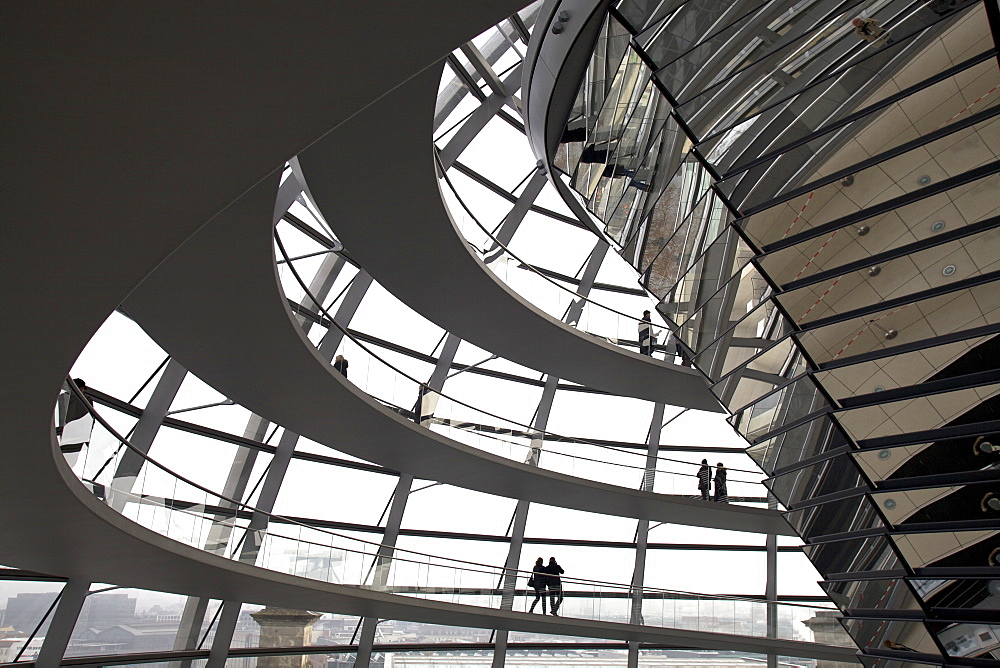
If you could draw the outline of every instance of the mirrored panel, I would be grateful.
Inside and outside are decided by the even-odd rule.
[[[930,666],[939,666],[943,664],[933,662],[926,662],[904,661],[892,659],[887,659],[860,654],[859,657],[866,668],[927,668]]]
[[[841,447],[846,447],[849,441],[827,416],[822,416],[770,438],[754,444],[746,452],[769,474],[777,470],[796,465],[801,461]]]
[[[991,337],[976,337],[966,340],[880,358],[819,372],[816,377],[836,400],[860,394],[868,394],[916,384],[928,380],[963,374],[991,368],[991,359],[1000,359],[993,356],[995,346],[1000,346],[1000,340],[983,347]]]
[[[996,652],[1000,649],[1000,624],[978,623],[960,623],[948,626],[937,633],[938,640],[944,647],[949,656],[960,657],[982,658],[988,660],[995,657]]]
[[[853,581],[822,582],[821,586],[825,589],[831,598],[843,610],[921,610],[921,605],[904,579],[884,579]]]
[[[797,533],[807,539],[814,539],[872,529],[884,529],[885,525],[874,506],[867,496],[857,496],[846,499],[833,501],[788,512],[784,515]]]
[[[749,441],[753,443],[770,433],[829,406],[812,377],[805,376],[764,397],[734,416],[733,426]]]
[[[906,562],[912,569],[933,568],[984,568],[1000,566],[1000,531],[994,530],[954,531],[927,533],[908,533],[894,534],[892,538]]]
[[[910,432],[935,429],[949,424],[974,406],[997,395],[1000,390],[1000,385],[988,385],[981,387],[972,387],[949,392],[862,407],[836,413],[836,418],[852,437],[858,440],[889,436]]]
[[[935,337],[1000,322],[1000,293],[994,281],[863,314],[807,330],[799,336],[800,342],[818,364],[902,345],[927,341],[932,342]]]
[[[971,522],[975,525],[990,524],[1000,525],[1000,497],[996,483],[985,483],[891,491],[873,495],[873,499],[891,524],[899,529],[905,530],[908,525],[928,523]]]
[[[981,276],[1000,268],[1000,230],[993,229],[957,241],[915,252],[910,255],[881,262],[873,262],[868,266],[781,294],[776,298],[798,324],[805,324],[827,317],[946,286],[956,281]]]
[[[853,489],[868,489],[859,469],[847,453],[764,481],[764,483],[777,498],[786,506],[792,506],[799,502],[813,499],[835,493]]]
[[[807,363],[799,348],[791,338],[786,338],[734,370],[712,388],[716,394],[731,411],[736,411],[752,403],[790,380],[799,376],[807,371]],[[733,355],[727,354],[726,363],[751,350],[750,346],[765,345],[770,342],[766,339],[752,339],[746,342],[749,350],[743,350],[732,341],[742,342],[735,337],[729,338],[729,346],[723,346],[721,340],[715,350],[725,350]]]
[[[839,541],[804,546],[803,550],[811,560],[819,572],[826,577],[836,573],[870,573],[902,571],[902,566],[899,562],[891,544],[886,536],[873,536],[864,538]]]
[[[993,432],[984,433],[932,442],[859,451],[851,453],[869,478],[876,482],[884,480],[896,480],[924,476],[1000,469],[1000,450],[992,447],[1000,440],[1000,433]],[[981,405],[972,410],[971,419],[988,412],[982,409],[993,408],[994,402],[989,402],[989,406]]]
[[[930,654],[940,654],[938,647],[923,622],[877,619],[844,618],[842,624],[861,649],[882,649],[900,651],[909,651]]]
[[[915,579],[910,581],[914,590],[927,607],[943,609],[963,609],[1000,610],[1000,578],[993,579],[972,577],[961,579]]]
[[[779,156],[750,169],[745,175],[724,184],[724,191],[743,207],[751,190],[758,190],[756,202],[763,202],[785,184],[776,174],[789,173],[792,164],[819,165],[830,153],[834,131],[849,128],[847,134],[859,136],[874,118],[894,123],[896,127],[872,134],[868,146],[872,155],[939,128],[997,82],[984,66],[989,60],[981,54],[991,47],[988,28],[980,23],[973,23],[952,38],[971,41],[951,44],[959,58],[951,58],[941,42],[932,43],[926,48],[919,80],[899,70],[903,59],[893,60],[894,52],[906,50],[923,41],[916,33],[910,34],[911,44],[901,39],[870,54],[854,66],[817,76],[809,81],[810,72],[800,71],[788,87],[773,79],[763,80],[756,92],[758,104],[741,106],[750,114],[729,115],[727,127],[703,136],[703,150],[710,154],[719,142],[733,141],[732,135],[738,135],[737,145],[745,146],[743,155],[728,157],[718,162],[722,171],[729,173],[743,169],[762,155]],[[970,79],[978,92],[966,102],[955,95],[969,85]],[[898,72],[900,82],[882,83]],[[977,111],[996,101],[984,100],[979,103]],[[950,105],[937,102],[948,99],[954,100]],[[976,50],[969,49],[973,45],[982,45]],[[733,110],[742,114],[739,105]]]

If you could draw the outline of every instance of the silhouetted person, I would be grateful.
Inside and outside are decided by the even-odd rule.
[[[528,586],[535,590],[535,598],[530,607],[529,613],[533,612],[539,601],[541,601],[542,609],[542,614],[546,614],[546,606],[545,591],[549,579],[547,574],[547,570],[541,557],[537,558],[530,577],[528,581]]]
[[[347,360],[341,355],[337,355],[333,367],[346,378],[348,375],[347,371],[349,364]]]
[[[697,475],[698,477],[698,488],[700,491],[702,496],[702,500],[710,500],[710,493],[712,472],[707,462],[707,459],[703,459]]]
[[[551,601],[551,614],[557,616],[558,610],[562,602],[563,598],[562,584],[560,575],[564,573],[563,569],[556,561],[554,557],[550,557],[549,563],[544,567],[548,577],[547,585],[549,589]]]
[[[717,502],[728,503],[728,499],[726,482],[727,472],[722,462],[718,462],[714,478],[715,488],[714,500]]]
[[[651,312],[647,310],[643,312],[642,318],[638,323],[638,335],[640,350],[640,354],[650,356],[652,356],[655,340],[653,328],[651,321]]]

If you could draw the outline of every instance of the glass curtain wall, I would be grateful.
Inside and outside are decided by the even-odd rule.
[[[954,657],[997,658],[996,598],[983,587],[998,567],[1000,502],[994,500],[999,461],[996,333],[1000,332],[998,153],[996,7],[976,2],[826,2],[648,3],[624,0],[612,4],[554,161],[644,280],[696,366],[708,376],[754,460],[768,475],[765,485],[787,510],[786,516],[806,542],[805,553],[825,578],[824,586],[845,616],[843,626],[874,665],[945,662]]]

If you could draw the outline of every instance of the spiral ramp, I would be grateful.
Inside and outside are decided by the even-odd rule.
[[[218,330],[236,360],[257,356],[272,343],[284,351],[301,393],[278,396],[291,387],[285,382],[254,382],[260,392],[245,401],[323,442],[343,443],[318,423],[339,402],[360,408],[356,424],[341,423],[338,436],[366,431],[373,422],[421,448],[430,460],[447,457],[456,477],[492,478],[490,492],[583,509],[614,508],[620,515],[677,522],[677,511],[706,527],[760,522],[758,531],[791,533],[777,514],[744,508],[710,509],[497,461],[417,430],[335,378],[296,329],[276,286],[269,231],[280,165],[297,152],[303,156],[311,188],[318,189],[325,166],[320,151],[338,127],[364,122],[393,92],[438,85],[434,61],[518,8],[508,1],[416,8],[403,2],[350,10],[353,23],[380,26],[379,51],[365,62],[372,75],[358,78],[344,56],[369,47],[367,36],[340,30],[345,12],[337,7],[267,8],[237,21],[222,8],[179,2],[154,12],[127,6],[82,8],[69,2],[4,7],[4,90],[34,103],[33,109],[4,107],[5,132],[3,209],[7,218],[3,258],[5,327],[3,381],[2,563],[71,578],[230,600],[253,600],[292,608],[333,609],[349,614],[669,644],[846,660],[854,651],[815,644],[581,620],[531,617],[524,614],[421,600],[307,580],[227,560],[175,542],[119,516],[85,492],[63,462],[52,429],[52,406],[68,368],[109,312],[122,303],[197,374],[242,400],[239,377],[226,378],[228,365],[185,345],[184,334],[205,326],[208,306],[242,312],[248,321],[233,320],[232,328],[250,324],[274,339],[226,338],[233,330]],[[205,291],[206,285],[229,291],[234,281],[256,281],[270,303],[265,307]],[[304,112],[289,123],[285,105],[259,102],[294,99]],[[260,265],[239,254],[245,247],[261,255]],[[660,376],[677,372],[640,359]],[[433,178],[432,156],[426,155],[424,179]],[[195,46],[178,56],[180,40]],[[393,24],[378,19],[395,11]]]

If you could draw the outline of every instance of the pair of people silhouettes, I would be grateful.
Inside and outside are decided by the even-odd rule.
[[[717,502],[728,503],[727,481],[727,472],[723,464],[724,463],[718,462],[714,477],[715,489],[714,500]],[[701,493],[702,500],[710,500],[710,495],[712,480],[712,472],[711,468],[708,464],[707,459],[703,459],[697,475],[698,479],[698,488]]]
[[[543,563],[543,559],[539,557],[536,561],[528,581],[528,586],[535,590],[535,598],[530,607],[529,612],[533,612],[537,604],[541,600],[542,614],[546,614],[546,589],[551,601],[551,614],[558,617],[558,611],[563,599],[561,576],[564,572],[563,568],[557,563],[553,556],[547,565]]]

